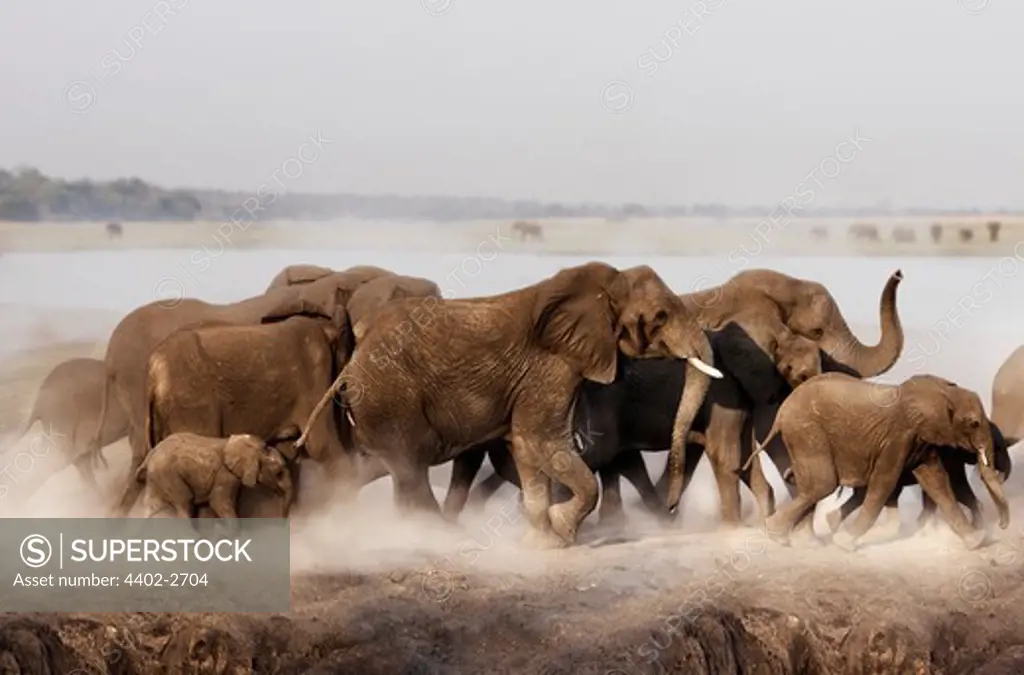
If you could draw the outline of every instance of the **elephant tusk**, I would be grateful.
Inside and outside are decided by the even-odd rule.
[[[346,417],[352,427],[356,426],[356,424],[352,415],[350,411],[346,409]]]
[[[717,379],[722,379],[723,375],[720,371],[712,366],[707,364],[697,357],[688,357],[687,361],[697,369],[710,377]]]
[[[989,461],[986,453],[982,452],[981,454],[980,452],[980,458],[984,466],[988,467],[989,465]]]

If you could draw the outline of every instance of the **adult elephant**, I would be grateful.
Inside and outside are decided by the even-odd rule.
[[[619,351],[633,358],[662,357],[685,360],[687,383],[674,418],[670,464],[677,469],[670,486],[669,507],[674,507],[681,490],[683,444],[716,372],[710,346],[702,331],[695,330],[691,314],[649,266],[619,270],[604,263],[594,262],[566,269],[534,285],[492,297],[437,301],[429,310],[410,300],[391,303],[377,313],[345,369],[325,395],[296,445],[303,446],[319,412],[337,395],[348,410],[352,446],[380,457],[392,476],[397,505],[404,513],[414,509],[440,513],[428,479],[429,466],[450,461],[476,444],[509,436],[516,468],[524,483],[524,505],[531,528],[528,535],[543,547],[573,544],[579,524],[597,503],[596,477],[572,449],[572,416],[577,387],[585,380],[607,384],[617,377]],[[574,493],[569,501],[551,507],[548,478],[564,484]]]
[[[999,368],[993,381],[992,390],[992,421],[1005,433],[1007,445],[1013,446],[1024,436],[1024,344],[1015,350]]]
[[[687,379],[684,364],[672,359],[632,359],[621,357],[617,380],[608,385],[583,381],[574,411],[574,437],[582,460],[601,477],[602,488],[600,522],[619,522],[623,517],[618,475],[624,475],[639,492],[644,505],[658,516],[666,515],[664,498],[659,499],[640,454],[645,451],[663,452],[671,447],[674,420]],[[707,396],[691,427],[696,437],[687,440],[682,483],[684,490],[712,434],[722,435],[724,410],[751,408],[756,402],[771,403],[791,388],[822,372],[817,344],[793,333],[781,323],[767,324],[748,312],[717,331],[705,330],[716,366],[725,377],[711,381]],[[485,478],[474,495],[474,502],[480,505],[506,481],[521,485],[506,443],[501,442],[465,452],[455,459],[443,510],[447,519],[455,520],[467,501],[470,486],[487,453],[498,478]],[[740,476],[756,496],[763,519],[774,509],[774,493],[757,465]],[[741,458],[710,455],[722,495],[726,498],[734,475],[729,467],[741,464]],[[721,443],[711,446],[720,452],[740,447]]]
[[[19,440],[25,436],[36,422],[41,423],[48,443],[53,444],[71,465],[75,466],[84,482],[98,493],[99,489],[94,476],[94,465],[96,461],[106,462],[101,453],[88,453],[90,441],[96,436],[100,420],[105,374],[104,361],[90,358],[74,358],[59,363],[45,377],[39,387],[30,414],[17,435]],[[98,434],[102,448],[127,435],[128,423],[127,415],[122,407],[114,402],[104,419]]]
[[[741,523],[740,480],[747,481],[752,490],[760,479],[740,470],[744,459],[750,452],[751,431],[756,428],[763,437],[783,399],[792,391],[792,385],[780,378],[779,325],[818,346],[821,369],[865,377],[881,374],[893,366],[903,348],[904,336],[897,310],[896,294],[903,275],[899,269],[888,278],[879,300],[881,339],[876,346],[867,346],[856,339],[830,293],[822,284],[769,270],[759,269],[741,272],[719,286],[680,296],[696,322],[706,331],[720,334],[721,339],[710,339],[717,351],[714,359],[730,373],[730,383],[716,383],[711,410],[708,415],[704,450],[712,465],[721,501],[721,520],[729,526]],[[678,374],[658,373],[646,365],[642,369],[650,379],[637,387],[648,392],[621,413],[627,420],[656,418],[675,408],[681,381]],[[649,482],[639,454],[603,467],[602,482],[613,497],[619,493],[617,470],[629,471],[630,480],[644,495]],[[782,472],[789,466],[784,444],[776,440],[768,445],[769,455]],[[684,459],[683,486],[687,483],[700,458],[701,446],[693,446]],[[762,515],[774,509],[774,494],[770,487],[755,489]],[[475,472],[473,455],[457,468],[460,482]],[[659,493],[666,494],[672,467],[667,467],[658,485]],[[663,428],[656,420],[646,424],[655,438],[664,439]],[[464,500],[459,486],[450,510],[457,512]],[[635,450],[662,450],[666,445],[648,445]],[[601,514],[618,517],[614,504]],[[488,489],[494,488],[496,481],[488,479]]]
[[[129,423],[128,437],[132,452],[131,467],[122,499],[115,507],[115,512],[124,515],[138,497],[132,477],[146,454],[144,423],[146,416],[146,379],[148,359],[155,346],[179,329],[216,325],[255,325],[284,305],[291,305],[308,314],[332,316],[339,311],[346,311],[352,326],[378,305],[392,300],[424,293],[440,298],[440,289],[433,282],[420,278],[389,274],[385,283],[379,275],[367,280],[364,268],[352,274],[345,271],[327,275],[309,283],[285,287],[235,303],[218,305],[187,297],[171,307],[159,302],[151,303],[129,313],[116,327],[108,343],[105,361],[106,374],[102,420],[112,402],[117,402],[127,411]],[[95,438],[89,449],[97,453],[101,447]],[[356,303],[351,312],[349,303]]]
[[[278,288],[307,284],[339,272],[330,268],[308,264],[297,264],[286,267],[273,278],[265,292],[270,292]],[[343,271],[352,278],[360,278],[364,281],[368,281],[377,277],[394,274],[388,270],[374,266],[355,266]]]
[[[978,529],[984,528],[984,519],[980,503],[970,485],[966,471],[967,465],[978,465],[977,454],[950,447],[942,447],[937,450],[957,501],[968,508],[971,514],[971,525]],[[1001,484],[1009,478],[1012,468],[1012,462],[1008,449],[1010,445],[998,426],[989,419],[990,434],[993,442],[993,467]],[[884,523],[893,534],[899,530],[900,522],[898,507],[898,500],[904,488],[917,485],[917,480],[912,471],[904,471],[897,487],[887,501],[883,513]],[[826,521],[831,532],[837,532],[843,521],[863,504],[867,488],[859,487],[854,489],[851,497],[826,515]],[[918,520],[918,528],[922,527],[934,517],[937,504],[922,490],[922,511]]]

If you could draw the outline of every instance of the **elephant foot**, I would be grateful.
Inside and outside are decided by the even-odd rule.
[[[576,510],[570,501],[549,506],[548,513],[553,531],[568,545],[575,543],[577,532],[577,524],[572,516]]]
[[[985,530],[976,530],[963,536],[962,539],[967,550],[975,550],[981,547],[985,540],[986,540],[987,534]]]
[[[839,530],[843,520],[842,513],[840,508],[836,508],[828,513],[826,516],[826,522],[831,533],[833,534]]]
[[[856,551],[858,544],[858,538],[846,531],[840,531],[833,534],[832,543],[847,551],[851,552]]]
[[[568,545],[565,541],[551,530],[541,530],[530,526],[524,535],[522,541],[527,547],[539,550],[547,550],[564,548]]]

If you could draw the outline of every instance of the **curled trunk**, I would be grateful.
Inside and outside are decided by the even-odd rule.
[[[888,279],[880,298],[881,339],[874,347],[866,345],[858,340],[837,307],[833,319],[833,327],[818,341],[821,348],[838,362],[854,370],[862,377],[873,377],[886,372],[892,368],[902,351],[904,344],[904,334],[896,306],[897,288],[903,277],[901,272],[897,271]]]

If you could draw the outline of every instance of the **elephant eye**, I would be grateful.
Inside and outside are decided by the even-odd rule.
[[[820,339],[824,334],[823,328],[816,328],[811,331],[811,335],[813,339]]]

